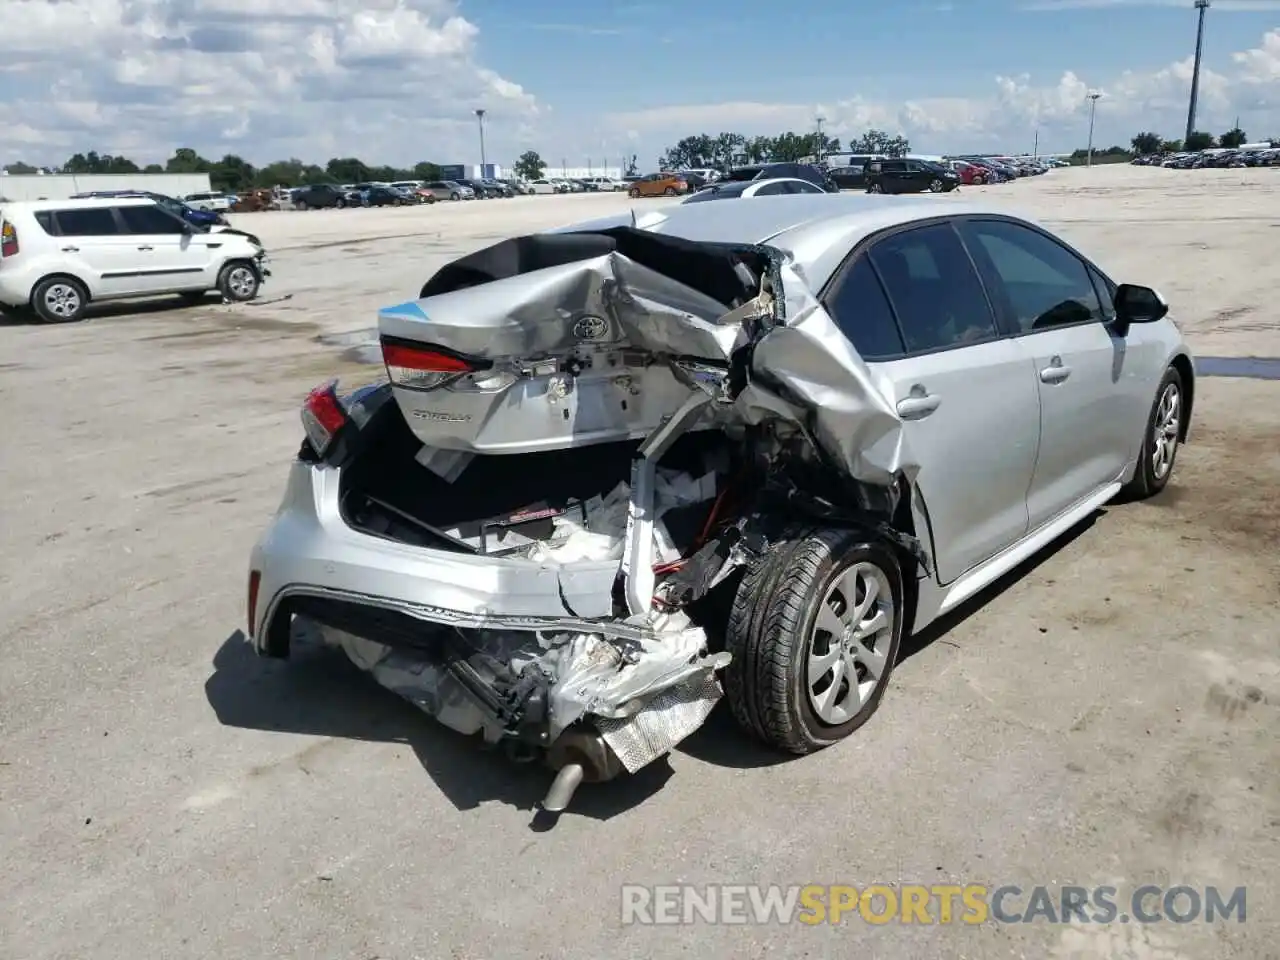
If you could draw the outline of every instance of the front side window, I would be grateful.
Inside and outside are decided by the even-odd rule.
[[[115,236],[119,231],[112,209],[104,207],[93,208],[67,209],[56,211],[55,216],[58,226],[58,232],[63,236],[74,237]]]
[[[812,183],[802,180],[788,182],[789,192],[799,194],[816,194],[826,192]]]
[[[127,206],[119,208],[120,215],[124,222],[126,233],[137,235],[173,234],[185,232],[184,223],[176,219],[155,206]]]
[[[1007,221],[969,221],[961,224],[960,229],[976,260],[983,261],[995,284],[1003,293],[1015,332],[1026,333],[1058,326],[1103,320],[1102,308],[1085,264],[1071,251],[1038,231]]]
[[[999,336],[994,318],[982,284],[962,243],[950,225],[938,224],[903,231],[875,242],[868,255],[881,279],[899,321],[908,352],[921,352],[966,345]]]

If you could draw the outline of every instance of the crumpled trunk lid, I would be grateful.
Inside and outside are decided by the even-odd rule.
[[[423,289],[421,299],[381,310],[379,324],[396,399],[416,436],[428,447],[475,453],[525,453],[644,438],[688,398],[691,387],[677,378],[666,359],[673,357],[709,359],[723,364],[742,334],[738,325],[719,322],[728,311],[754,294],[755,277],[739,267],[738,260],[719,248],[629,231],[539,236],[510,240],[444,267]],[[415,346],[449,357],[454,375],[410,381],[396,376],[391,361],[414,356]]]

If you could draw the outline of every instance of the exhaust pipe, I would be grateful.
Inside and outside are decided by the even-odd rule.
[[[542,803],[542,809],[548,812],[559,813],[566,809],[579,785],[584,782],[602,782],[615,778],[623,769],[621,762],[597,731],[584,727],[576,727],[565,731],[548,749],[546,759],[549,766],[558,772]]]

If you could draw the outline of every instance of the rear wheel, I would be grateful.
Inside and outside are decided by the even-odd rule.
[[[636,188],[632,188],[629,192],[629,197],[633,199],[641,197],[640,191]]]
[[[257,295],[260,285],[260,280],[256,270],[246,261],[234,261],[223,266],[218,279],[218,288],[225,299],[236,302],[245,302],[251,300]]]
[[[867,186],[867,193],[879,194],[883,192],[881,184],[873,182]]]
[[[943,191],[943,184],[940,179],[934,178],[929,185],[929,192],[937,193]]]
[[[339,198],[335,203],[335,207],[338,209],[343,209],[346,205],[346,200],[343,198]]]
[[[1186,406],[1183,380],[1178,370],[1170,366],[1161,381],[1144,432],[1133,478],[1121,494],[1130,499],[1143,499],[1161,492],[1169,482],[1182,434]]]
[[[57,276],[44,279],[34,288],[31,304],[37,316],[46,323],[63,323],[82,320],[89,299],[87,291],[83,284],[74,278],[65,276]]]
[[[306,202],[302,200],[297,200],[299,201],[295,201],[295,209],[299,211],[304,211],[308,209],[308,206]]]
[[[664,195],[669,197],[674,196],[678,193],[674,187],[669,187],[664,190]]]
[[[847,530],[796,529],[756,568],[745,577],[737,592],[726,632],[727,647],[734,657],[725,672],[726,695],[738,724],[765,743],[793,754],[807,754],[849,736],[870,718],[881,701],[897,655],[902,629],[902,582],[899,561],[890,549]]]
[[[457,201],[460,200],[460,195],[456,192],[452,192],[449,198],[453,201]]]

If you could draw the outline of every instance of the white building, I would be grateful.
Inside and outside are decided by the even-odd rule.
[[[208,192],[212,189],[208,174],[53,174],[13,175],[0,172],[0,197],[13,201],[69,198],[75,194],[92,191],[127,190],[147,191],[179,198],[193,193]]]

